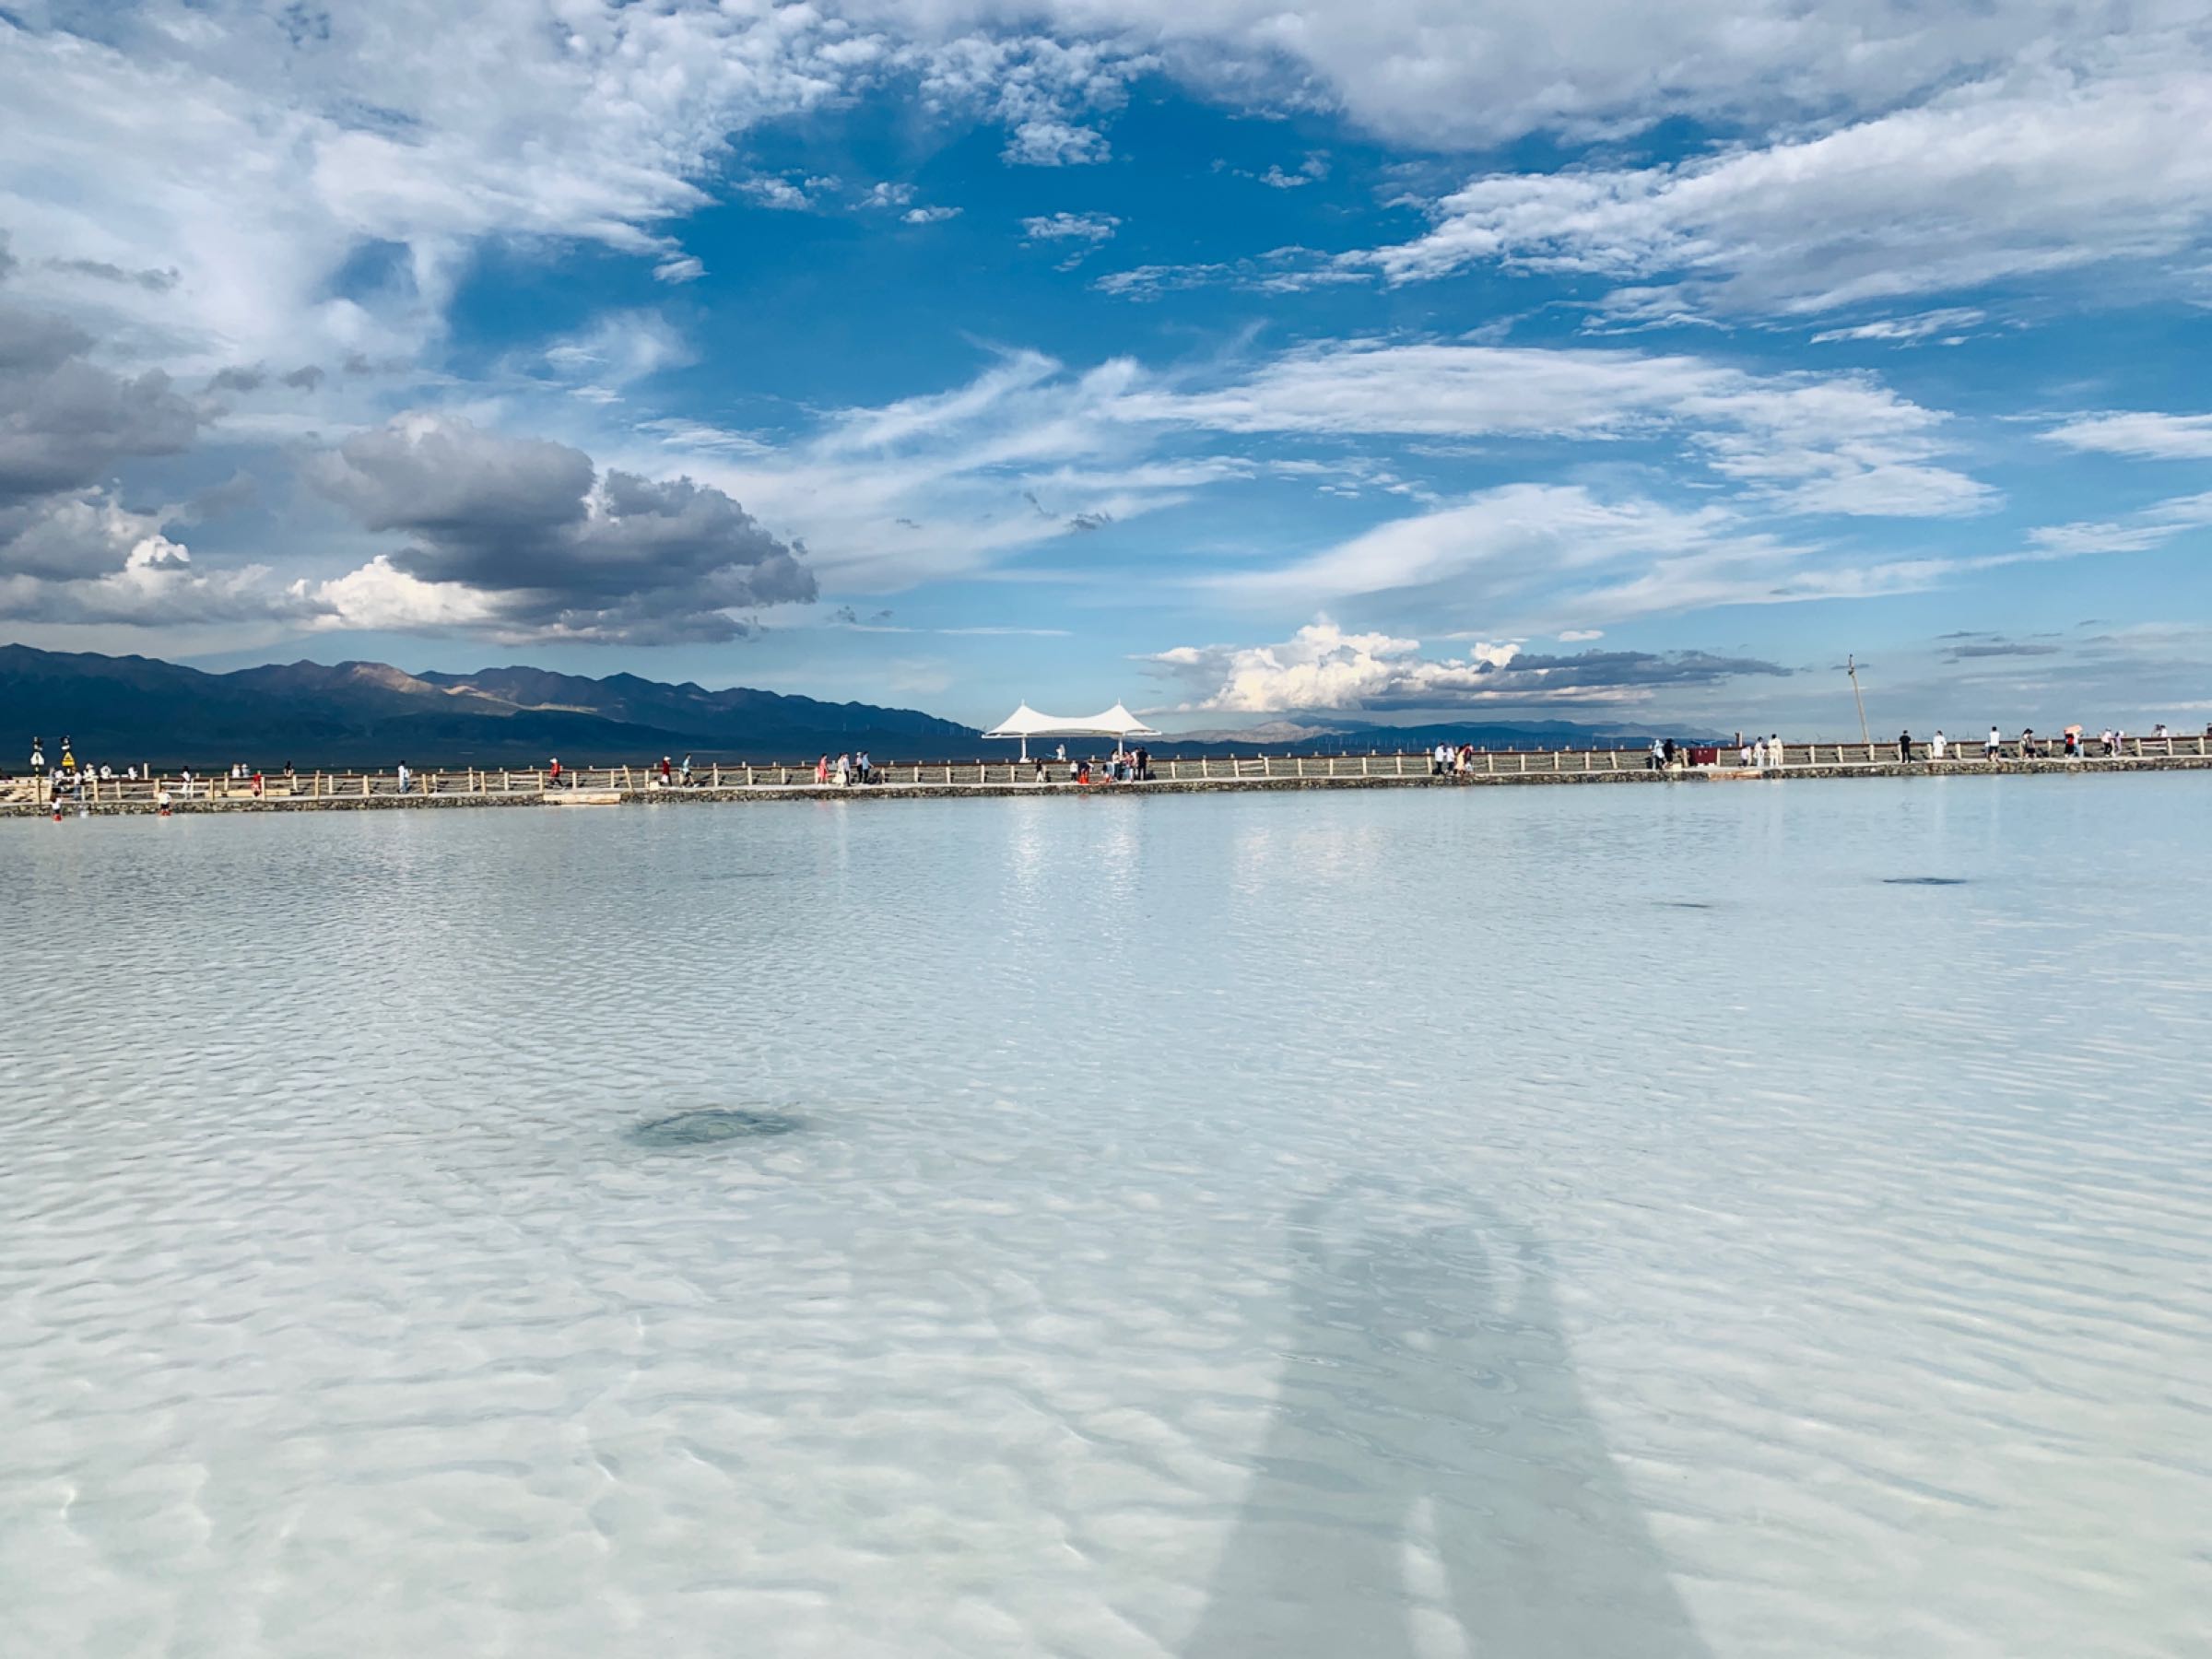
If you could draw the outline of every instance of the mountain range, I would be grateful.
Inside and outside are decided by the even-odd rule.
[[[516,665],[469,674],[410,673],[382,664],[295,662],[213,674],[149,658],[56,653],[0,645],[0,728],[11,748],[0,766],[20,765],[32,734],[44,737],[52,759],[64,735],[90,761],[213,768],[239,759],[262,766],[533,764],[558,754],[570,765],[650,759],[665,754],[796,760],[858,747],[887,759],[942,758],[976,752],[976,730],[913,711],[814,700],[740,688],[712,691],[691,683],[669,685],[622,674],[596,679]]]
[[[273,665],[214,674],[147,657],[55,653],[0,644],[0,771],[23,763],[35,733],[55,760],[64,735],[88,762],[211,769],[240,760],[265,768],[289,761],[302,767],[540,764],[556,754],[571,766],[693,754],[700,760],[810,761],[816,755],[860,748],[886,760],[1005,758],[1006,745],[981,743],[978,729],[914,711],[733,688],[718,690],[618,674],[600,679],[515,665],[466,674],[411,673],[380,663]],[[1160,755],[1413,749],[1445,741],[1527,748],[1638,741],[1647,733],[1558,722],[1391,726],[1309,716],[1255,727],[1183,734],[1149,744]]]

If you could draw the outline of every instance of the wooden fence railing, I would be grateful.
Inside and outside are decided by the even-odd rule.
[[[660,784],[659,770],[617,766],[566,769],[557,781],[541,770],[465,768],[412,772],[403,784],[396,771],[273,774],[260,780],[171,774],[134,778],[81,774],[61,785],[65,799],[96,805],[154,804],[164,790],[173,801],[338,800],[401,796],[541,796],[552,791],[645,792]],[[1149,769],[1153,781],[1187,782],[1424,777],[1435,770],[1431,755],[1421,752],[1153,759]],[[1644,771],[1653,764],[1647,749],[1478,750],[1453,763],[1453,771],[1480,777]],[[949,760],[882,763],[873,772],[874,782],[913,785],[1005,785],[1038,781],[1040,761]],[[715,790],[816,788],[813,763],[739,763],[694,766],[690,786]],[[1771,770],[1875,768],[1900,762],[1896,743],[1786,743]],[[2082,746],[2086,759],[2150,759],[2212,755],[2206,735],[2129,739],[2113,754],[2094,739]],[[1951,745],[1941,761],[1932,761],[1924,742],[1911,749],[1911,763],[1965,771],[1987,763],[1983,744]],[[49,803],[53,786],[47,779],[0,780],[0,804]],[[2064,766],[2071,759],[2054,744],[2024,757],[2017,741],[2002,745],[1999,759]],[[1064,782],[1073,777],[1076,763],[1053,759],[1041,763],[1046,781]],[[1738,750],[1723,748],[1717,761],[1724,769],[1739,765]],[[1093,761],[1093,781],[1109,776],[1103,761]],[[686,787],[680,771],[669,779],[673,787]]]

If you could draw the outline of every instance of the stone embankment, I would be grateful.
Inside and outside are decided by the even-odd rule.
[[[1785,764],[1761,771],[1727,764],[1653,770],[1641,750],[1478,751],[1465,768],[1437,776],[1428,754],[1305,756],[1155,760],[1152,779],[1143,783],[1075,782],[1066,762],[1052,761],[1041,782],[1031,765],[996,761],[892,763],[869,784],[817,783],[808,766],[722,764],[694,769],[693,782],[665,785],[649,771],[619,767],[582,769],[555,782],[540,771],[462,769],[413,774],[404,793],[395,773],[318,773],[251,781],[166,778],[87,781],[81,805],[96,815],[153,813],[165,789],[174,813],[325,811],[729,803],[807,799],[874,800],[1417,787],[1443,788],[1514,785],[1711,783],[1877,778],[2065,776],[2212,770],[2212,745],[2194,737],[2130,741],[2127,752],[2071,759],[2021,756],[2015,747],[1994,760],[1972,754],[1899,760],[1893,745],[1788,745]],[[46,784],[24,780],[0,783],[0,817],[32,818],[53,811]],[[76,812],[78,797],[65,792],[65,813]]]

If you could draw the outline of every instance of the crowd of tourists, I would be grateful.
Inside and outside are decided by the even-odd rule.
[[[1993,724],[1980,747],[1982,759],[2071,759],[2173,753],[2176,735],[2162,722],[2143,735],[2111,726],[2096,734],[2094,751],[2081,725],[2069,725],[2055,736],[2041,736],[2030,726],[2010,740]],[[79,758],[72,739],[65,735],[51,758],[41,738],[32,737],[29,747],[28,777],[45,785],[57,819],[70,805],[82,813],[102,782],[156,782],[158,805],[166,815],[171,800],[170,785],[135,764],[117,770]],[[1137,782],[1153,779],[1152,757],[1146,747],[1117,747],[1110,757],[1070,760],[1063,743],[1050,759],[1039,755],[1031,764],[1035,782]],[[818,758],[814,769],[815,783],[843,787],[884,782],[888,776],[865,749]],[[1892,750],[1898,763],[1965,760],[1973,747],[1937,729],[1924,742],[1902,729]],[[1671,737],[1653,737],[1643,758],[1647,771],[1720,764],[1723,746],[1683,744]],[[1777,735],[1737,735],[1733,745],[1736,765],[1754,771],[1773,771],[1789,766],[1789,747]],[[1439,742],[1429,751],[1432,776],[1465,776],[1477,771],[1486,753],[1472,743]],[[699,782],[690,754],[679,761],[665,754],[647,773],[655,788],[689,788]],[[228,770],[229,792],[262,796],[273,780],[259,770],[236,761]],[[582,780],[554,756],[543,773],[547,788],[578,788]],[[176,791],[182,800],[212,791],[209,782],[186,768],[176,776]],[[395,767],[396,792],[406,795],[423,784],[406,763]],[[288,760],[276,775],[291,794],[299,774]],[[1820,746],[1813,746],[1802,763],[1815,763]],[[2212,744],[2212,724],[2206,724],[2203,740]],[[12,781],[0,770],[0,783]]]

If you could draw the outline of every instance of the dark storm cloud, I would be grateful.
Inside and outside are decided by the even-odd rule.
[[[1539,673],[1555,677],[1555,683],[1641,687],[1703,685],[1740,677],[1788,677],[1793,669],[1757,658],[1725,656],[1699,651],[1652,653],[1633,651],[1591,651],[1569,656],[1517,655],[1508,666],[1508,673]]]
[[[189,446],[199,424],[194,411],[159,371],[127,378],[89,362],[90,338],[60,317],[0,304],[0,507],[95,484],[123,456],[174,453]]]
[[[211,378],[208,387],[210,391],[254,392],[265,383],[268,378],[266,371],[258,367],[233,366],[221,370]]]
[[[1724,656],[1703,652],[1592,651],[1570,655],[1519,654],[1504,665],[1473,664],[1463,679],[1440,684],[1436,676],[1415,673],[1402,686],[1379,688],[1356,705],[1375,712],[1459,706],[1476,707],[1523,695],[1532,703],[1559,699],[1585,699],[1600,693],[1712,686],[1742,677],[1789,677],[1794,670],[1761,659]]]
[[[9,242],[6,231],[0,231],[0,281],[5,281],[17,266],[18,262],[9,250]]]
[[[749,631],[728,610],[813,600],[817,584],[793,547],[771,535],[722,490],[681,477],[662,482],[613,469],[599,476],[588,454],[559,442],[489,433],[453,417],[404,417],[381,429],[356,434],[310,465],[310,480],[371,530],[396,532],[410,539],[388,557],[393,567],[422,582],[460,584],[488,597],[505,630],[640,643],[728,640]]]
[[[288,372],[282,377],[282,383],[290,388],[312,392],[319,386],[325,377],[325,371],[317,365],[303,365]]]
[[[186,500],[182,516],[195,523],[229,516],[256,505],[259,500],[259,488],[254,477],[241,470],[233,473],[229,478],[197,491]]]

